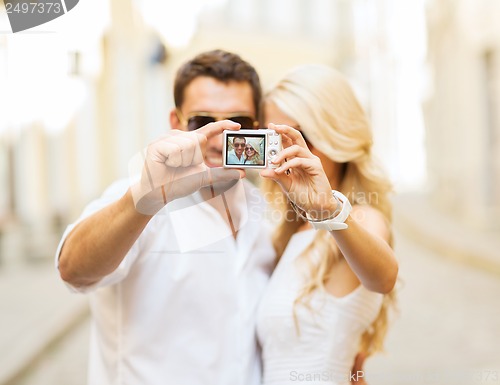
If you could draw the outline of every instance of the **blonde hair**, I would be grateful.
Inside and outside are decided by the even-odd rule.
[[[372,132],[364,112],[347,81],[338,71],[324,65],[303,65],[290,72],[266,94],[264,101],[273,103],[285,114],[298,123],[301,130],[313,146],[333,161],[344,165],[338,187],[334,187],[346,195],[352,204],[368,204],[381,212],[390,226],[392,220],[391,207],[388,195],[392,188],[390,182],[372,157]],[[313,241],[301,256],[310,256],[313,252],[322,256],[319,263],[313,263],[310,258],[305,258],[310,268],[310,278],[295,301],[296,306],[301,303],[308,307],[307,298],[314,290],[323,289],[332,268],[342,256],[327,231],[318,231]],[[271,204],[286,214],[278,225],[273,237],[273,242],[277,255],[281,256],[291,237],[304,222],[291,208],[285,195],[275,182],[266,179],[262,186]],[[388,309],[394,302],[394,291],[385,295],[381,309],[376,319],[362,337],[360,344],[360,351],[367,355],[383,349],[383,341],[386,333],[388,321]]]

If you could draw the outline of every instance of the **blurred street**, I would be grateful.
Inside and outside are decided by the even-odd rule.
[[[66,337],[50,349],[27,371],[14,383],[17,385],[46,385],[58,383],[68,385],[86,385],[88,344],[89,332],[89,317],[77,324]]]
[[[1,306],[0,329],[0,385],[25,383],[40,384],[73,384],[75,368],[81,369],[81,357],[86,358],[87,336],[83,336],[83,341],[75,344],[74,333],[88,318],[88,307],[86,297],[72,295],[58,278],[52,261],[48,259],[29,266],[17,266],[3,267],[0,271],[0,302]],[[73,348],[77,354],[69,355]],[[64,382],[59,382],[59,378],[65,378]],[[37,377],[31,380],[31,373]],[[81,381],[74,384],[85,383]]]
[[[465,265],[422,246],[399,231],[396,235],[396,249],[400,262],[400,275],[399,314],[389,332],[386,348],[386,354],[380,354],[369,360],[367,366],[367,377],[370,385],[443,385],[500,384],[500,297],[500,276]]]
[[[402,223],[402,209],[396,205],[396,249],[400,262],[400,278],[399,313],[390,331],[386,347],[387,353],[378,355],[368,361],[365,370],[370,385],[443,385],[500,384],[500,298],[500,275],[485,270],[454,259],[423,246],[424,242],[414,240],[415,233],[407,233],[409,227]],[[45,293],[46,307],[52,309],[63,304],[72,310],[60,313],[60,319],[52,318],[52,322],[58,325],[70,324],[68,331],[63,333],[64,337],[50,343],[44,353],[39,357],[9,385],[41,385],[58,383],[68,385],[85,385],[89,326],[88,318],[82,310],[82,297],[63,293],[51,266],[38,269],[37,274],[40,280],[35,284],[50,287],[54,294]],[[9,296],[15,289],[4,287],[0,295]],[[36,319],[30,318],[31,329],[36,329]],[[447,230],[443,228],[440,236],[444,239]],[[39,303],[29,303],[35,310]],[[14,329],[2,327],[3,333]],[[411,211],[406,203],[403,211]],[[18,332],[25,330],[18,323]],[[440,219],[437,215],[434,222],[439,223]],[[34,290],[26,286],[25,291]]]

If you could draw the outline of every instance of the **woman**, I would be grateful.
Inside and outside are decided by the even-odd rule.
[[[281,218],[273,238],[276,251],[281,257],[262,300],[258,317],[258,336],[263,350],[264,384],[349,384],[350,370],[358,353],[367,356],[380,349],[387,325],[387,309],[391,302],[398,271],[398,265],[391,247],[391,209],[388,197],[390,183],[376,166],[371,156],[372,134],[365,115],[346,80],[336,71],[326,66],[306,65],[291,72],[268,93],[265,104],[266,119],[270,128],[281,134],[284,148],[275,160],[279,167],[262,171],[260,175],[268,179],[263,185],[270,199],[280,210]],[[333,230],[314,230],[313,226],[326,228]]]
[[[259,165],[263,165],[263,162],[260,156],[259,151],[259,144],[253,140],[248,140],[245,147],[244,151],[245,159],[244,164]]]

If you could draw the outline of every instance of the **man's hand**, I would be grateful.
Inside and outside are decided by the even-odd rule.
[[[208,138],[219,135],[225,130],[239,130],[240,125],[228,120],[211,123],[195,131],[189,132],[173,130],[150,144],[146,150],[142,162],[142,168],[140,181],[134,184],[131,189],[136,210],[142,214],[153,215],[157,212],[166,204],[178,198],[189,195],[205,186],[213,185],[218,182],[236,180],[242,177],[244,173],[235,169],[209,168],[204,162],[204,152]]]

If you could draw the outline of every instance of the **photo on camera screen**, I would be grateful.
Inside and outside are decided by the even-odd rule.
[[[226,137],[226,166],[240,166],[244,167],[249,166],[265,166],[266,162],[265,155],[265,141],[266,139],[265,134],[228,134]]]

